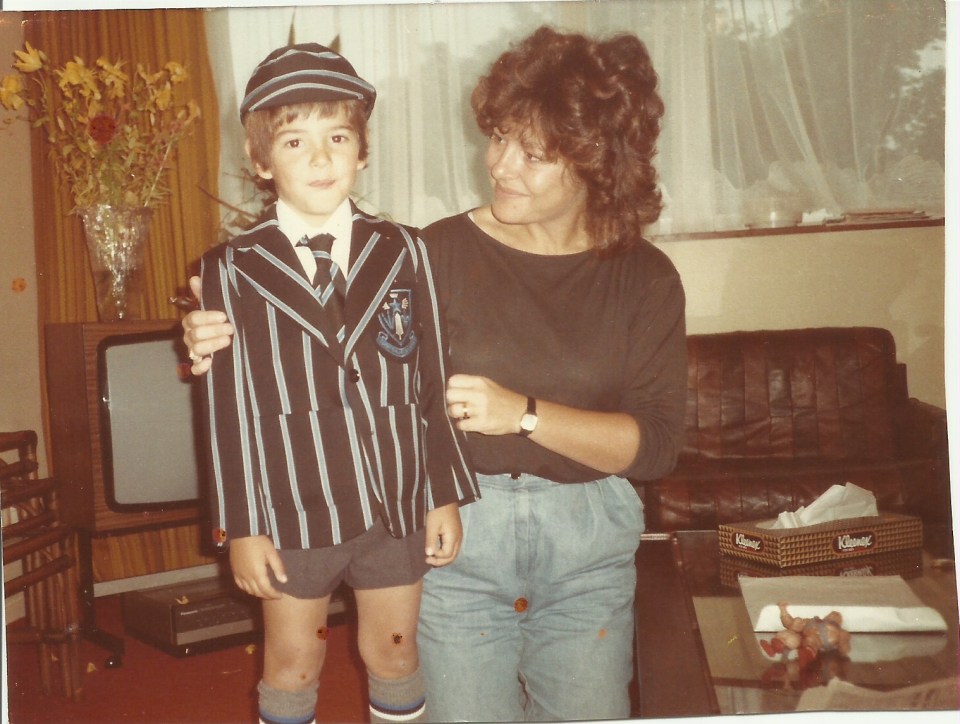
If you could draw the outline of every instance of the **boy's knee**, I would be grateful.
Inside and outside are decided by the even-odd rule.
[[[264,658],[264,678],[273,685],[286,690],[299,690],[315,687],[321,673],[324,656],[303,655],[293,651],[274,653]]]
[[[419,663],[415,640],[410,640],[399,634],[392,634],[381,641],[373,642],[361,647],[361,656],[368,671],[379,677],[387,679],[395,679],[408,676],[417,670]]]

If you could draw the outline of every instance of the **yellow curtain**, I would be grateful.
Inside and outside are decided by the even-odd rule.
[[[181,142],[167,178],[170,195],[154,211],[145,261],[145,295],[139,312],[142,319],[176,319],[179,313],[167,300],[183,289],[189,272],[195,270],[200,254],[217,241],[219,220],[217,204],[201,188],[216,195],[219,133],[216,97],[208,56],[204,27],[204,10],[119,10],[39,12],[25,13],[24,39],[45,52],[57,66],[77,55],[91,63],[101,56],[155,69],[174,59],[185,66],[190,77],[182,88],[182,97],[196,99],[203,114],[190,135]],[[45,141],[38,130],[33,137],[33,185],[40,326],[52,322],[97,321],[93,282],[80,218],[70,212],[72,205],[69,189],[59,182]]]

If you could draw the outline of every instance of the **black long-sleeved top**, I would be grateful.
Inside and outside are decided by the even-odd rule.
[[[687,369],[683,287],[676,269],[664,253],[642,238],[623,253],[603,258],[593,251],[563,255],[538,255],[514,249],[485,234],[465,213],[437,221],[422,231],[438,282],[438,298],[447,329],[452,373],[480,374],[516,392],[578,408],[632,414],[641,429],[641,444],[636,457],[623,476],[638,479],[656,479],[673,469],[682,441]],[[489,436],[468,432],[469,451],[477,472],[486,474],[528,472],[559,482],[584,482],[607,476],[517,435]]]

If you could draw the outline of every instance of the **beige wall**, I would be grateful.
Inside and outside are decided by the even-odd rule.
[[[26,123],[14,123],[9,125],[0,124],[0,189],[0,328],[0,430],[34,429],[39,431],[42,426],[40,408],[39,355],[37,324],[37,284],[34,255],[33,210],[31,188],[29,134]],[[13,50],[21,47],[20,13],[2,12],[0,16],[0,58],[11,59]],[[21,278],[25,283],[25,289],[18,291]],[[0,66],[0,77],[7,72]]]
[[[875,326],[889,329],[895,337],[899,360],[907,364],[910,395],[944,408],[944,226],[931,227],[750,237],[688,241],[662,241],[658,245],[672,258],[682,277],[687,295],[687,321],[690,334],[747,329],[776,329],[815,326]]]
[[[7,126],[0,123],[0,218],[0,341],[0,430],[41,429],[39,362],[37,323],[37,284],[34,257],[33,216],[31,186],[29,134],[26,125],[18,123]],[[13,49],[21,47],[20,13],[2,12],[0,16],[0,58],[10,58]],[[24,616],[22,594],[5,602],[8,621]],[[24,280],[26,288],[19,292],[20,280]],[[7,72],[0,69],[0,78]]]

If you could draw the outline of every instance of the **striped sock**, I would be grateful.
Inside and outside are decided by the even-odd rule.
[[[426,707],[425,700],[425,685],[419,669],[405,678],[388,680],[376,677],[368,672],[369,705],[372,724],[387,722],[423,722]]]
[[[258,685],[259,702],[259,714],[260,724],[315,724],[315,713],[317,698],[317,687],[305,691],[291,692],[276,689],[266,684],[261,680]]]

